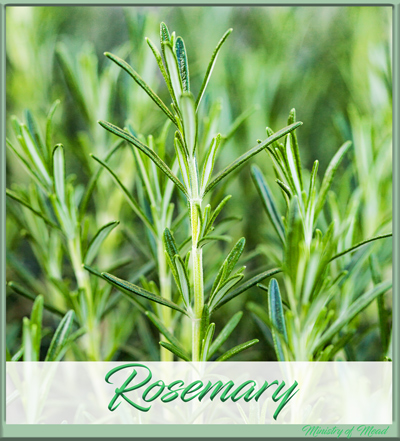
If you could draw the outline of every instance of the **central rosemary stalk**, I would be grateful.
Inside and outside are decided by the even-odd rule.
[[[192,361],[200,361],[201,341],[201,320],[203,311],[204,303],[203,270],[202,253],[202,249],[199,245],[199,241],[201,230],[200,216],[202,199],[199,194],[198,173],[196,161],[195,157],[190,159],[189,165],[191,188],[191,197],[189,202],[190,206],[190,217],[192,241],[192,274],[193,280],[194,302],[192,325]]]

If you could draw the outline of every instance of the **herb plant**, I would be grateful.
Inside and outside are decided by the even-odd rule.
[[[199,93],[196,100],[191,92],[188,59],[183,39],[170,32],[163,22],[160,28],[162,55],[151,41],[147,41],[155,57],[172,99],[172,113],[164,103],[129,65],[117,56],[106,52],[106,56],[123,68],[162,110],[175,127],[174,142],[176,158],[182,179],[180,180],[153,148],[143,143],[130,131],[121,129],[109,122],[99,121],[103,127],[128,142],[149,158],[168,180],[164,185],[159,180],[156,169],[152,169],[153,182],[159,192],[157,201],[150,183],[149,174],[142,161],[140,168],[151,205],[151,219],[144,213],[130,196],[116,175],[103,163],[95,158],[107,168],[123,191],[137,215],[142,219],[157,243],[160,286],[160,295],[104,272],[101,276],[128,295],[138,296],[169,308],[188,317],[191,322],[191,352],[180,343],[173,334],[171,320],[178,320],[155,309],[156,314],[150,311],[145,312],[168,341],[159,343],[181,359],[196,361],[207,361],[218,349],[233,330],[238,321],[239,315],[234,316],[213,342],[215,323],[209,323],[212,312],[270,274],[262,273],[248,282],[233,289],[243,278],[244,267],[233,271],[244,249],[245,240],[241,237],[221,265],[208,296],[204,290],[203,259],[203,248],[207,243],[220,239],[212,234],[217,217],[230,196],[225,198],[213,211],[210,204],[203,208],[204,198],[216,185],[249,159],[283,136],[298,127],[301,123],[294,123],[276,133],[270,133],[267,139],[240,157],[212,178],[216,154],[221,143],[221,134],[213,136],[204,153],[200,151],[198,115],[199,106],[219,52],[231,30],[226,32],[216,47],[209,64]],[[189,237],[183,242],[191,242],[191,249],[184,254],[180,250],[169,227],[173,207],[170,203],[171,192],[174,186],[186,197],[190,228]],[[224,360],[254,344],[258,340],[252,340],[234,347],[217,359]],[[169,271],[172,275],[180,295],[179,305],[171,301]],[[202,166],[199,171],[199,151],[204,155]],[[165,260],[169,267],[167,271]]]
[[[333,194],[329,192],[339,166],[351,146],[351,142],[344,143],[332,159],[319,186],[317,174],[319,162],[315,160],[307,185],[301,163],[296,132],[285,136],[284,144],[276,142],[266,148],[273,162],[276,180],[286,204],[285,216],[281,216],[268,184],[257,166],[252,166],[252,177],[266,211],[280,243],[281,255],[279,262],[282,271],[286,297],[286,302],[282,298],[278,282],[273,277],[267,286],[257,285],[268,293],[268,313],[257,304],[249,303],[249,309],[271,329],[277,359],[281,361],[330,361],[348,342],[355,335],[350,323],[372,302],[381,298],[392,286],[391,280],[381,281],[376,260],[370,260],[374,286],[359,295],[356,289],[364,289],[363,285],[356,287],[352,285],[354,292],[343,297],[346,292],[345,286],[354,276],[360,281],[360,265],[371,253],[367,245],[377,240],[391,237],[391,233],[382,234],[351,245],[346,249],[341,249],[341,238],[353,236],[355,213],[358,208],[356,197],[349,206],[348,216],[342,220],[337,216],[332,202]],[[382,317],[381,311],[381,317],[384,339],[388,326],[387,317]],[[293,108],[288,119],[289,124],[295,122],[295,112]],[[325,204],[330,208],[324,213]],[[350,258],[345,260],[350,253]]]
[[[392,205],[390,8],[332,7],[328,17],[318,8],[233,7],[119,8],[7,7],[7,237],[7,359],[44,360],[60,321],[74,312],[60,357],[70,360],[133,360],[216,359],[247,341],[261,340],[235,360],[370,360],[391,358],[391,242],[389,238]],[[305,123],[296,133],[294,111],[289,117],[289,127],[276,133],[267,129],[267,139],[243,155],[267,122],[270,127],[283,127],[287,105],[296,107]],[[186,35],[185,42],[163,27],[160,50],[144,36],[153,36],[162,18]],[[218,40],[221,25],[235,28],[233,35],[225,34],[209,62],[209,48]],[[238,169],[257,151],[257,167]],[[38,309],[43,295],[43,317],[40,323],[30,311]],[[336,153],[336,147],[346,139],[352,140]],[[117,55],[99,55],[108,47]],[[273,221],[265,219],[262,203]],[[190,50],[190,77],[186,49]]]

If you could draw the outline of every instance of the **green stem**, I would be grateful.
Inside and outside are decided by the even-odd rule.
[[[158,265],[159,273],[160,293],[162,297],[168,300],[171,300],[171,281],[170,276],[168,272],[163,243],[161,238],[159,238],[158,243]],[[162,320],[167,329],[172,332],[171,325],[171,312],[170,308],[161,307],[160,312],[162,315]],[[173,354],[167,349],[161,346],[160,349],[160,357],[161,361],[173,361]],[[160,333],[160,341],[164,340],[164,336]]]
[[[84,292],[87,304],[87,321],[86,321],[88,344],[88,351],[89,359],[93,361],[99,361],[101,357],[100,350],[100,338],[99,327],[96,318],[90,281],[88,274],[82,266],[82,253],[80,239],[78,235],[75,235],[75,237],[68,240],[68,244],[69,252],[78,287],[80,289]]]
[[[194,303],[192,323],[192,361],[200,361],[201,343],[201,321],[204,305],[203,267],[202,250],[198,245],[201,227],[199,220],[199,215],[198,211],[201,207],[202,200],[199,195],[199,191],[197,167],[195,158],[190,158],[189,165],[190,171],[191,193],[191,197],[189,201],[190,209],[190,214],[192,241],[192,271],[193,283]]]

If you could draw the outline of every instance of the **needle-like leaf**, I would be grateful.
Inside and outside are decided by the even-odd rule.
[[[129,297],[132,297],[132,295],[137,295],[144,298],[175,310],[180,312],[186,315],[189,315],[185,310],[173,302],[166,299],[162,297],[156,295],[140,287],[122,279],[116,277],[103,271],[102,275],[106,280],[120,290]]]
[[[221,331],[217,337],[211,345],[208,352],[208,358],[209,360],[228,338],[236,327],[243,316],[243,312],[239,311],[231,318]]]
[[[190,92],[190,87],[189,72],[186,49],[182,37],[177,37],[175,44],[176,55],[178,63],[179,71],[183,89],[183,92]]]
[[[89,245],[86,253],[84,259],[85,264],[90,265],[93,261],[97,254],[102,244],[109,234],[119,223],[118,221],[113,221],[108,223],[99,229],[96,234],[91,241]]]
[[[351,305],[329,328],[316,343],[313,349],[313,352],[317,351],[321,348],[328,344],[331,340],[345,325],[349,323],[374,300],[392,287],[392,281],[386,281],[379,284],[359,297]]]
[[[254,345],[260,341],[258,339],[254,339],[247,342],[234,347],[222,355],[216,360],[217,362],[221,361],[225,361],[237,354],[248,348],[252,347]]]
[[[188,195],[184,186],[174,174],[171,170],[161,159],[154,151],[149,148],[128,132],[119,128],[112,124],[105,121],[99,121],[99,124],[107,130],[116,135],[124,139],[136,147],[152,160],[155,164],[170,180],[174,182],[177,187],[187,196]]]
[[[257,189],[265,209],[278,236],[283,244],[285,243],[285,236],[284,227],[280,216],[274,200],[272,196],[271,192],[260,170],[257,166],[253,165],[251,169],[253,181]]]
[[[54,228],[59,229],[59,226],[47,218],[40,212],[32,207],[29,202],[26,201],[14,192],[12,190],[6,189],[6,195],[18,202],[27,208],[37,216],[41,218],[46,224]]]
[[[190,361],[190,359],[187,353],[186,352],[182,352],[178,347],[170,343],[164,342],[160,342],[159,344],[163,347],[167,349],[178,357],[184,360],[185,361]]]
[[[162,322],[156,315],[149,311],[144,312],[146,315],[152,322],[157,328],[161,334],[163,334],[169,341],[169,342],[175,346],[183,353],[189,358],[189,356],[179,341],[166,327]]]
[[[215,323],[211,323],[208,327],[202,345],[200,360],[203,361],[207,361],[209,357],[208,356],[209,350],[214,333],[215,329]]]
[[[60,323],[56,330],[51,342],[46,356],[44,361],[57,361],[62,355],[68,343],[68,339],[72,326],[74,319],[74,311],[70,309],[66,314]]]
[[[234,29],[228,29],[222,37],[213,53],[206,72],[200,91],[198,96],[196,100],[196,109],[197,109],[200,103],[208,83],[210,78],[220,50],[225,41],[232,31]]]
[[[340,148],[334,156],[331,161],[325,173],[320,189],[318,199],[316,204],[315,213],[315,218],[317,218],[324,205],[328,192],[333,180],[335,174],[344,156],[351,146],[353,144],[349,141],[346,141]]]
[[[273,135],[269,137],[261,143],[254,147],[250,150],[238,158],[218,174],[207,186],[204,192],[204,195],[208,193],[215,185],[225,177],[243,164],[252,157],[257,154],[263,150],[278,139],[294,130],[300,126],[303,122],[298,122],[280,130]]]
[[[149,96],[160,108],[173,123],[176,124],[176,121],[174,116],[163,102],[130,65],[120,58],[115,55],[105,51],[104,55],[106,56],[117,64],[129,74],[135,81]]]
[[[154,235],[156,235],[156,231],[154,226],[146,215],[141,208],[138,203],[132,196],[127,189],[122,183],[116,173],[104,162],[92,154],[93,159],[95,160],[105,168],[110,174],[116,183],[122,191],[127,201],[133,210],[138,216],[145,224]]]
[[[62,145],[58,143],[53,151],[53,166],[54,186],[54,190],[57,197],[59,201],[62,205],[65,205],[65,166],[64,149]]]
[[[367,239],[339,253],[334,256],[329,260],[330,262],[344,255],[354,251],[357,249],[374,241],[390,237],[392,237],[392,233],[388,233],[382,235]]]
[[[287,336],[284,316],[283,313],[282,301],[277,281],[274,278],[270,281],[268,290],[269,308],[269,317],[271,322],[274,326],[271,330],[274,342],[275,350],[279,361],[285,361],[285,359],[282,347],[281,338],[287,343]]]
[[[233,290],[226,296],[213,308],[213,312],[215,311],[228,302],[237,296],[241,294],[257,284],[263,280],[283,271],[279,268],[269,270],[259,274],[250,279],[238,287]]]

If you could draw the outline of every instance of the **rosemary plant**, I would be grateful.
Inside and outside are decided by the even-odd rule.
[[[347,142],[342,145],[329,164],[319,188],[317,179],[318,161],[314,162],[307,187],[300,159],[300,155],[296,133],[292,132],[285,137],[284,144],[276,142],[266,148],[273,162],[277,184],[286,203],[286,216],[281,216],[268,184],[257,166],[252,166],[252,176],[262,202],[279,240],[282,257],[277,259],[282,271],[286,297],[283,301],[277,280],[272,278],[268,286],[257,285],[268,293],[268,315],[258,304],[250,303],[248,308],[271,329],[276,355],[279,361],[330,361],[349,341],[354,335],[354,331],[349,325],[371,302],[380,297],[391,288],[391,281],[380,280],[376,263],[371,262],[375,285],[359,295],[358,290],[365,288],[357,268],[368,256],[371,250],[364,246],[379,239],[390,238],[391,233],[383,234],[364,240],[345,249],[340,248],[341,237],[352,237],[357,204],[352,203],[342,211],[349,213],[343,221],[331,210],[325,214],[323,210],[326,202],[333,197],[329,191],[337,170],[344,157],[351,147],[351,143]],[[343,305],[341,297],[345,284],[354,277],[360,286],[353,286],[353,293],[348,304]],[[295,123],[295,112],[293,108],[289,117],[289,123]],[[345,260],[350,253],[354,253],[350,260]]]
[[[163,243],[166,260],[180,294],[180,304],[171,301],[170,295],[162,296],[116,277],[103,271],[102,276],[116,287],[134,298],[140,296],[190,318],[192,331],[191,351],[181,345],[173,334],[168,316],[156,317],[149,310],[148,315],[168,341],[159,343],[183,360],[206,361],[213,355],[233,330],[238,321],[239,315],[234,316],[213,342],[215,324],[210,322],[210,317],[214,310],[270,274],[264,273],[237,287],[243,278],[244,267],[233,271],[243,251],[245,242],[244,238],[239,240],[221,265],[210,292],[206,295],[204,288],[203,250],[204,244],[220,239],[212,235],[216,219],[230,197],[226,197],[213,211],[209,203],[204,207],[204,198],[219,182],[252,157],[283,136],[297,128],[302,123],[294,123],[276,133],[271,133],[267,139],[240,157],[213,178],[212,174],[217,152],[221,142],[221,134],[214,135],[203,156],[202,167],[199,169],[199,143],[198,110],[219,52],[230,33],[231,29],[224,34],[214,51],[197,98],[191,93],[188,61],[184,40],[170,32],[163,22],[160,27],[160,36],[162,55],[153,43],[147,39],[165,81],[172,100],[171,111],[130,65],[120,58],[110,53],[106,53],[107,57],[124,69],[158,106],[175,127],[174,144],[181,180],[152,148],[142,142],[130,131],[122,129],[106,121],[100,121],[100,125],[129,143],[152,161],[169,181],[186,198],[190,229],[189,239],[191,246],[186,255],[182,254],[166,221],[170,199],[152,200],[152,218],[147,217],[130,198],[131,204],[160,245],[160,233],[163,228]],[[220,356],[217,360],[225,360],[256,343],[256,339],[239,345]],[[161,256],[158,261],[161,287],[165,276],[163,261]],[[170,195],[170,190],[163,193]]]
[[[96,257],[102,244],[112,230],[118,225],[117,221],[108,222],[90,237],[86,224],[78,212],[85,189],[73,183],[74,176],[66,173],[64,146],[58,144],[52,148],[52,120],[57,102],[48,113],[46,128],[46,138],[42,137],[42,131],[30,112],[26,113],[27,124],[20,122],[17,118],[13,119],[14,133],[18,148],[7,138],[7,144],[31,178],[29,188],[14,184],[12,189],[6,189],[7,197],[18,204],[9,204],[10,211],[29,241],[34,255],[44,276],[42,280],[32,275],[28,269],[17,263],[12,268],[23,279],[27,287],[11,280],[7,284],[13,291],[31,300],[37,299],[42,292],[51,300],[44,303],[44,307],[53,314],[63,317],[66,309],[74,310],[76,317],[77,337],[82,336],[73,347],[78,359],[98,360],[111,358],[123,339],[127,337],[126,333],[116,334],[112,328],[107,331],[115,333],[111,347],[104,344],[101,325],[107,314],[112,313],[109,302],[110,289],[103,289],[91,283],[90,276],[82,266],[83,262],[91,263]],[[68,273],[65,261],[69,261],[72,274]],[[99,175],[93,176],[94,186]],[[91,184],[85,190],[91,192]]]

